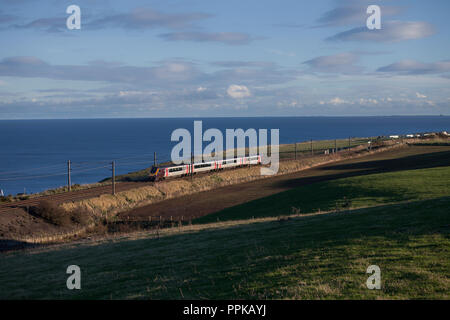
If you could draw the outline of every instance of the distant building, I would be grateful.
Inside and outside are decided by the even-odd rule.
[[[397,135],[390,135],[389,138],[394,139],[399,139],[399,136]]]

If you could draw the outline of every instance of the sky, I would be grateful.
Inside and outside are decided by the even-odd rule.
[[[177,117],[270,116],[450,115],[450,109],[450,2],[446,0],[421,1],[407,0],[323,0],[319,1],[213,0],[117,1],[109,0],[0,0],[0,119]],[[368,5],[378,5],[381,9],[381,30],[369,30],[366,25]],[[81,11],[81,29],[68,30],[66,21],[70,15],[65,10],[71,5],[78,5]]]

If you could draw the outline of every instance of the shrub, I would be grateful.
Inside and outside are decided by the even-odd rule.
[[[90,219],[91,216],[89,211],[88,210],[84,210],[80,208],[78,208],[71,212],[70,213],[70,218],[72,222],[82,225],[86,225],[89,223]]]
[[[53,202],[45,200],[40,202],[37,206],[31,209],[31,213],[42,218],[55,225],[62,226],[66,226],[71,223],[71,219],[68,213]]]
[[[10,195],[8,196],[0,196],[0,202],[12,202],[12,196]]]
[[[100,234],[107,234],[108,232],[108,224],[106,219],[101,219],[103,220],[99,221],[98,222],[92,230],[93,233]]]

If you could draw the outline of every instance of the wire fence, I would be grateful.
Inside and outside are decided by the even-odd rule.
[[[0,186],[2,182],[23,181],[25,186],[27,181],[57,177],[61,177],[61,183],[62,187],[56,188],[61,192],[74,190],[73,186],[82,187],[77,184],[77,178],[83,174],[91,172],[95,172],[97,176],[104,172],[105,179],[100,182],[102,184],[109,184],[122,181],[142,181],[147,177],[150,170],[153,165],[168,165],[172,164],[171,155],[167,153],[159,153],[154,152],[118,158],[111,160],[69,161],[66,163],[61,163],[37,167],[33,166],[20,170],[10,171],[0,171]],[[279,157],[281,161],[286,160],[300,159],[308,157],[326,154],[330,155],[351,150],[357,147],[363,146],[369,149],[390,139],[370,138],[350,138],[346,139],[326,140],[315,141],[311,140],[288,144],[279,145]],[[233,153],[234,157],[243,155],[247,156],[251,154],[259,154],[261,147],[257,147],[255,151],[247,147],[245,150],[235,148]],[[135,171],[115,176],[117,171],[125,172],[128,170],[135,170]],[[204,154],[199,157],[195,155],[195,162],[202,161]],[[223,159],[229,158],[229,154],[225,150],[223,154]],[[266,149],[269,156],[272,152],[270,144]],[[183,162],[190,163],[192,158],[190,157]],[[3,192],[0,187],[0,197],[4,197]],[[135,169],[140,165],[142,169]]]

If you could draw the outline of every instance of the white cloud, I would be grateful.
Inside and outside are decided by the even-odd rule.
[[[416,93],[417,98],[423,98],[421,99],[427,98],[427,96],[417,92]]]
[[[247,87],[243,85],[230,85],[227,90],[228,95],[233,98],[243,98],[251,96],[250,90]]]
[[[387,72],[403,74],[414,74],[412,75],[421,74],[437,74],[450,72],[450,60],[439,61],[431,63],[424,63],[419,61],[407,59],[408,60],[402,60],[386,66],[382,67],[377,70],[379,72]]]
[[[354,64],[359,60],[359,55],[352,53],[340,53],[334,55],[324,56],[320,56],[304,62],[303,64],[308,65],[312,71],[324,72],[335,73],[350,73],[361,72],[362,68]]]
[[[364,25],[367,17],[366,13],[366,9],[370,3],[366,1],[357,0],[359,1],[347,1],[347,2],[323,14],[317,21],[319,23],[318,27],[344,26],[347,25]],[[383,5],[381,9],[383,16],[389,16],[396,15],[404,11],[404,8],[391,6]]]
[[[381,30],[370,30],[366,27],[359,27],[343,32],[337,34],[331,37],[327,38],[327,40],[334,41],[365,41],[388,42],[396,42],[424,38],[435,34],[435,29],[431,24],[421,21],[390,21],[383,23]]]
[[[219,32],[215,33],[199,32],[173,32],[161,34],[158,36],[168,41],[183,41],[206,42],[220,42],[225,44],[234,45],[243,45],[248,44],[254,40],[250,35],[244,33],[238,32]]]
[[[338,97],[336,97],[332,99],[329,102],[329,103],[334,105],[338,105],[346,103],[346,101]]]
[[[361,98],[359,101],[360,104],[363,105],[374,104],[378,104],[378,100],[376,99],[369,98],[367,99]]]

